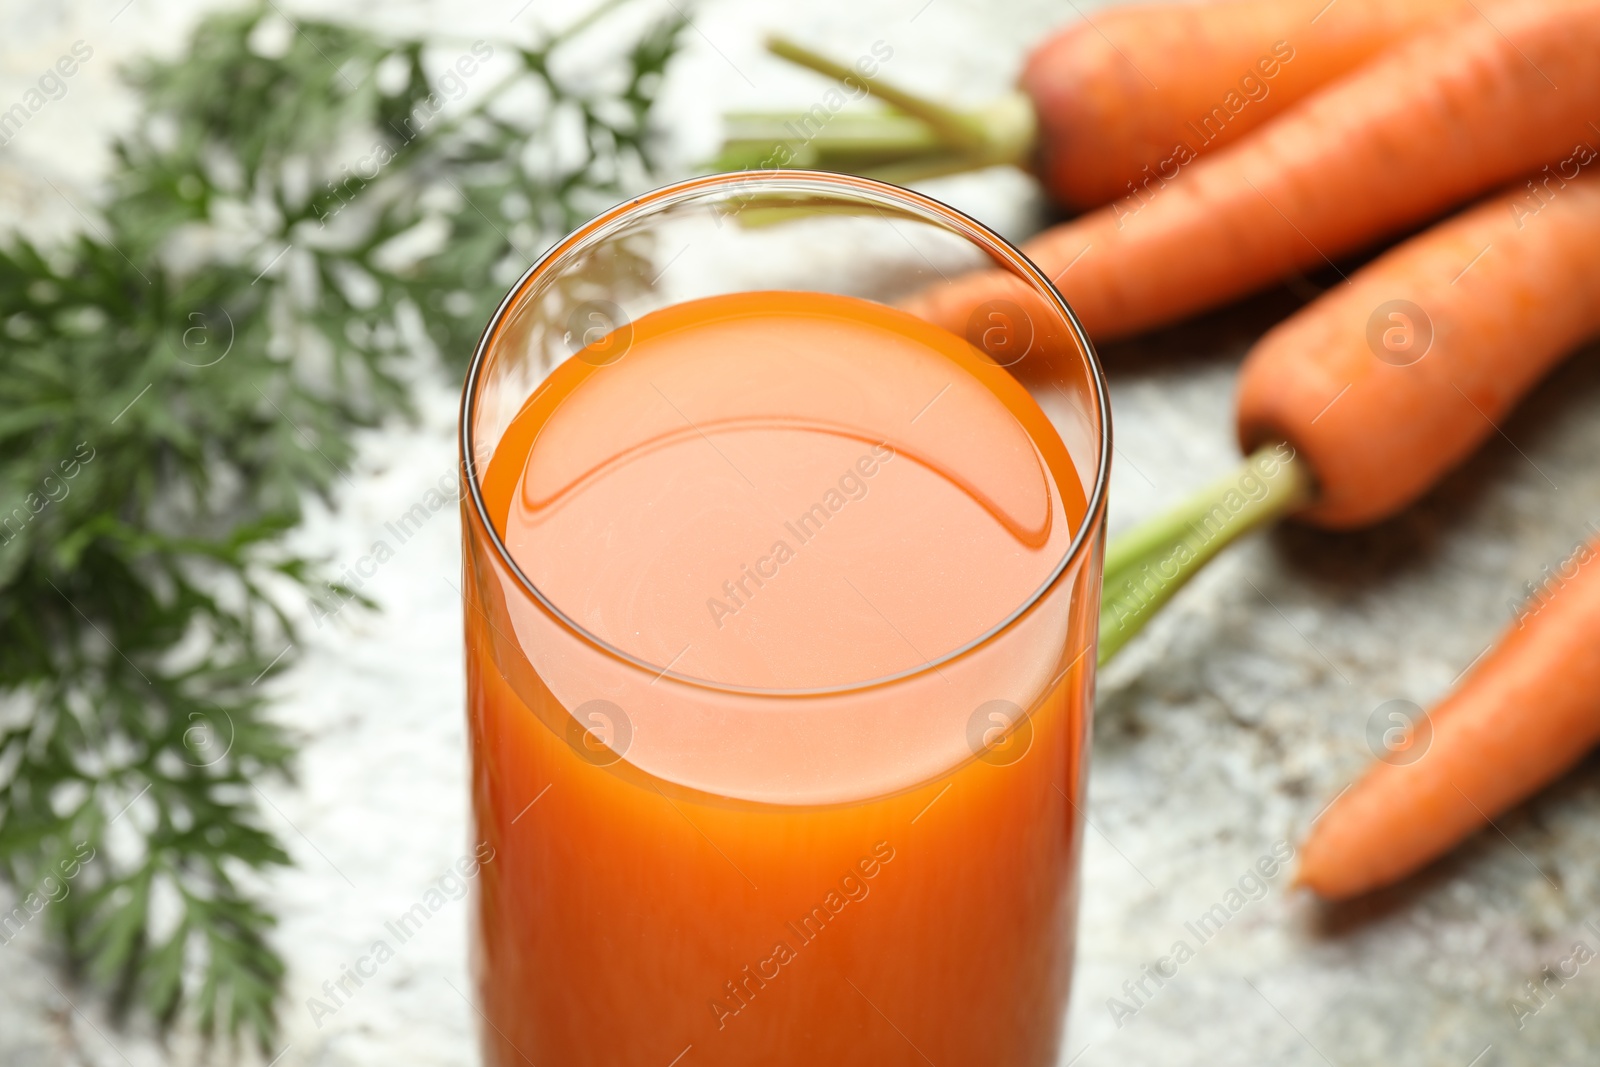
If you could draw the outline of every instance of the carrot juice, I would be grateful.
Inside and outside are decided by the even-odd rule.
[[[698,298],[653,311],[601,338],[552,371],[511,417],[481,472],[483,515],[467,513],[467,664],[476,825],[496,856],[482,870],[475,956],[487,1062],[495,1066],[915,1065],[1032,1067],[1056,1063],[1071,967],[1096,601],[1093,570],[1071,551],[1087,517],[1082,478],[1056,431],[1025,388],[965,339],[867,299],[810,292],[758,291]]]

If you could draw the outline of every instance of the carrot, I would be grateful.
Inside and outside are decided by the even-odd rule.
[[[1265,336],[1246,358],[1240,377],[1239,432],[1246,449],[1279,440],[1290,442],[1317,487],[1303,516],[1326,526],[1350,526],[1385,518],[1416,498],[1485,438],[1522,395],[1568,351],[1600,331],[1600,170],[1600,154],[1586,149],[1559,167],[1399,246]],[[1498,647],[1427,719],[1432,744],[1413,761],[1381,761],[1321,817],[1303,851],[1300,880],[1324,897],[1343,898],[1390,883],[1430,861],[1574,764],[1600,737],[1600,566],[1592,566],[1598,543],[1580,551],[1577,573],[1551,579],[1558,587],[1503,638]]]
[[[1046,39],[1027,59],[1017,92],[965,111],[907,92],[878,74],[895,52],[880,40],[850,67],[779,36],[767,42],[773,54],[843,83],[804,113],[731,113],[716,170],[795,167],[853,172],[898,183],[1001,164],[1033,169],[1058,202],[1079,209],[1096,207],[1163,179],[1191,160],[1228,143],[1412,33],[1471,11],[1472,0],[1210,0],[1129,5],[1096,12]],[[849,96],[871,93],[892,108],[876,112],[842,108]]]
[[[1220,2],[1131,5],[1096,12],[1044,42],[1027,59],[1020,85],[1033,103],[1039,127],[1034,165],[1049,193],[1063,205],[1097,207],[1176,172],[1182,160],[1221,147],[1420,28],[1472,11],[1466,0],[1224,0]]]
[[[1311,97],[1237,144],[1191,164],[1164,187],[1119,201],[1025,243],[1023,250],[1054,280],[1095,340],[1111,339],[1169,322],[1247,293],[1285,275],[1357,249],[1505,181],[1570,156],[1576,144],[1600,132],[1600,63],[1600,0],[1578,0],[1572,4],[1495,6],[1411,39]],[[1030,305],[1019,283],[1004,272],[984,271],[923,292],[906,306],[926,318],[962,334],[992,299]]]
[[[1288,441],[1310,468],[1317,494],[1297,517],[1327,527],[1354,527],[1386,518],[1414,501],[1478,446],[1528,390],[1561,358],[1600,329],[1600,153],[1586,149],[1522,187],[1498,196],[1387,253],[1264,336],[1249,353],[1240,372],[1237,407],[1239,439],[1247,453],[1271,441]]]
[[[1100,635],[1101,662],[1115,654],[1185,583],[1228,544],[1268,521],[1291,514],[1326,527],[1348,527],[1385,518],[1414,500],[1481,442],[1524,393],[1566,353],[1600,327],[1600,153],[1585,149],[1561,164],[1392,250],[1267,334],[1248,354],[1240,373],[1238,416],[1241,445],[1250,458],[1236,473],[1116,538],[1106,549]]]
[[[1600,737],[1600,582],[1600,539],[1580,549],[1572,562],[1577,572],[1508,632],[1459,687],[1433,709],[1427,720],[1432,742],[1412,762],[1378,762],[1319,818],[1303,848],[1297,881],[1327,899],[1343,899],[1391,883],[1419,869],[1572,767]]]

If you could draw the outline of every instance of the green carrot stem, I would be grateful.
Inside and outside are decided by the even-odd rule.
[[[872,95],[904,113],[925,121],[948,146],[980,149],[986,142],[984,131],[969,116],[947,106],[889,84],[880,78],[863,74],[851,67],[826,57],[784,37],[772,35],[767,42],[767,48],[773,54],[828,77],[858,84]]]
[[[934,131],[919,119],[891,113],[842,111],[829,117],[825,124],[810,123],[804,114],[785,113],[765,114],[731,113],[726,118],[726,145],[757,145],[769,148],[779,143],[802,144],[823,151],[870,149],[887,153],[903,154],[949,150]]]
[[[1006,164],[1024,166],[1033,152],[1038,125],[1030,98],[1016,92],[969,111],[958,110],[894,86],[782,38],[772,38],[767,46],[774,54],[872,95],[890,107],[876,112],[843,111],[817,105],[805,112],[730,115],[728,133],[722,151],[712,165],[717,170],[799,167],[862,174],[902,184],[924,178]]]
[[[1226,546],[1262,525],[1300,507],[1311,498],[1313,485],[1309,470],[1299,458],[1280,459],[1278,444],[1258,448],[1236,472],[1113,540],[1106,550],[1100,623],[1099,662],[1104,664],[1122,648],[1187,581]]]
[[[926,124],[917,119],[883,113],[871,114],[840,112],[821,127],[807,126],[808,119],[801,115],[729,115],[725,143],[714,165],[718,170],[762,169],[776,166],[781,158],[787,166],[864,173],[867,169],[926,154],[948,151]],[[786,155],[778,153],[779,146],[786,148]]]

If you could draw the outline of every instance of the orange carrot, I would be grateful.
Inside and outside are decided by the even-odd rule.
[[[713,167],[729,170],[782,166],[853,172],[903,184],[940,175],[1005,164],[1033,169],[1057,201],[1079,209],[1096,207],[1137,190],[1158,187],[1200,155],[1229,144],[1320,87],[1349,72],[1409,35],[1471,12],[1474,0],[1194,0],[1119,6],[1098,11],[1043,41],[1027,60],[1017,91],[966,111],[919,95],[878,76],[879,68],[894,52],[882,41],[850,67],[779,36],[767,41],[773,54],[843,83],[852,95],[871,93],[890,107],[877,112],[852,109],[835,113],[845,96],[800,113],[732,112],[727,116],[726,141]]]
[[[1571,4],[1497,5],[1411,39],[1316,94],[1231,147],[1194,162],[1161,188],[1124,199],[1025,243],[1023,250],[1057,283],[1091,335],[1100,340],[1131,334],[1237,298],[1291,272],[1330,261],[1510,179],[1571,156],[1580,141],[1600,142],[1600,45],[1600,0],[1577,0]],[[907,305],[920,315],[962,334],[990,300],[1004,299],[1028,308],[1027,296],[1009,275],[988,270],[924,292]]]
[[[1342,899],[1391,883],[1419,869],[1572,767],[1600,738],[1600,570],[1600,542],[1581,547],[1566,569],[1573,574],[1510,630],[1455,691],[1431,711],[1427,727],[1412,734],[1416,744],[1431,731],[1431,742],[1415,760],[1378,762],[1319,818],[1303,848],[1297,881],[1325,898]]]
[[[1262,339],[1245,361],[1240,384],[1240,435],[1246,446],[1287,439],[1310,469],[1318,490],[1306,517],[1327,526],[1349,526],[1380,519],[1405,506],[1494,430],[1494,425],[1557,360],[1600,327],[1600,172],[1567,179],[1557,169],[1393,249]],[[1406,744],[1424,745],[1402,759],[1382,759],[1320,818],[1303,850],[1299,880],[1326,898],[1344,898],[1394,882],[1434,859],[1572,766],[1600,737],[1600,553],[1598,540],[1558,570],[1538,599],[1456,691],[1439,704]],[[1567,174],[1600,160],[1588,151],[1569,162]]]
[[[1053,198],[1072,207],[1096,207],[1177,172],[1184,159],[1223,146],[1422,27],[1472,11],[1466,0],[1219,0],[1207,3],[1138,4],[1097,11],[1044,42],[1028,57],[1020,85],[1032,101],[1038,125],[1036,169]]]
[[[1389,252],[1265,335],[1253,348],[1241,369],[1237,404],[1239,441],[1247,454],[1266,442],[1288,441],[1309,467],[1317,489],[1312,505],[1296,516],[1327,527],[1352,527],[1387,518],[1416,499],[1479,445],[1526,392],[1561,358],[1600,329],[1600,152],[1585,150],[1525,185],[1497,196]]]
[[[1260,339],[1241,368],[1238,411],[1240,441],[1249,459],[1241,470],[1115,538],[1106,549],[1100,645],[1103,661],[1117,651],[1209,560],[1234,540],[1265,522],[1291,514],[1328,527],[1351,527],[1385,518],[1418,497],[1494,430],[1495,423],[1566,353],[1600,326],[1600,153],[1585,150],[1538,177],[1422,234],[1373,262]],[[1012,311],[997,308],[986,330],[969,332],[975,344],[986,344]]]

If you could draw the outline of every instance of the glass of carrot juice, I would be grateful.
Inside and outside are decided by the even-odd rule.
[[[462,418],[466,662],[474,811],[483,856],[473,947],[485,1061],[493,1067],[663,1067],[934,1064],[938,1067],[1043,1067],[1056,1061],[1071,973],[1110,441],[1106,390],[1091,346],[1051,283],[1013,247],[968,217],[916,193],[851,176],[785,171],[712,176],[677,184],[610,210],[556,245],[516,283],[483,333],[466,382]],[[983,304],[962,337],[907,312],[977,268],[1002,272],[1012,297]]]

